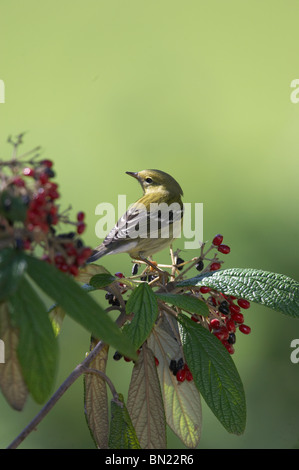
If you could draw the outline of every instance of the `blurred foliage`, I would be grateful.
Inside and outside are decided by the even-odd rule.
[[[93,229],[98,217],[93,213],[97,204],[106,201],[117,205],[117,194],[126,194],[128,203],[136,201],[141,189],[123,173],[148,168],[157,168],[171,173],[179,182],[185,193],[184,202],[204,202],[204,238],[209,241],[215,233],[222,232],[232,249],[229,261],[231,267],[252,267],[285,274],[298,280],[298,159],[299,143],[298,136],[299,106],[290,102],[290,82],[298,76],[297,51],[298,34],[297,19],[299,6],[297,0],[240,2],[235,0],[209,2],[190,0],[188,4],[173,0],[144,2],[112,0],[108,3],[101,0],[50,2],[12,0],[1,4],[0,30],[1,50],[1,78],[5,83],[5,104],[0,104],[1,154],[11,153],[5,141],[7,135],[27,131],[26,144],[29,148],[40,142],[55,165],[63,193],[62,204],[83,208],[87,215],[86,242],[95,247],[98,243]],[[237,437],[226,433],[208,409],[203,411],[205,418],[201,448],[258,447],[283,448],[298,447],[299,439],[298,412],[299,366],[290,362],[290,341],[299,336],[298,322],[260,306],[251,309],[251,337],[239,342],[235,360],[246,390],[248,422],[245,435]],[[65,395],[35,433],[28,438],[22,447],[56,448],[59,439],[63,448],[92,447],[83,412],[82,385],[79,380]],[[57,386],[83,357],[89,346],[89,335],[68,318],[64,324],[59,342],[61,355]],[[23,414],[15,414],[0,397],[1,409],[0,440],[5,447],[39,410],[37,406],[29,401]],[[131,272],[131,263],[127,255],[109,256],[104,262],[109,271]],[[110,367],[112,380],[124,384],[129,381],[131,364],[124,364],[122,374],[112,360]],[[182,447],[177,438],[171,436],[170,448]],[[162,264],[168,257],[166,250],[157,260]],[[183,248],[182,239],[175,246]]]

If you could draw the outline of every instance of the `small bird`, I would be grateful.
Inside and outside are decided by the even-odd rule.
[[[115,226],[108,234],[102,243],[94,250],[92,255],[87,261],[88,263],[93,262],[102,257],[109,254],[128,253],[133,259],[140,260],[145,260],[157,252],[170,245],[173,239],[179,237],[183,215],[183,204],[181,198],[183,192],[180,186],[174,178],[163,171],[150,169],[137,172],[127,172],[125,173],[137,179],[143,190],[143,196],[129,208],[125,214],[119,219]]]

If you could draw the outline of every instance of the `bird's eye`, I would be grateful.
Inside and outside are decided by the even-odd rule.
[[[148,183],[152,183],[153,182],[152,178],[148,177],[144,180]]]

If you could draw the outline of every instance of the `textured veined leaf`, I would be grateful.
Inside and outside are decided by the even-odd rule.
[[[133,369],[128,394],[127,407],[141,447],[143,449],[166,449],[166,427],[164,407],[156,365],[153,353],[144,342],[137,361]]]
[[[149,347],[157,358],[159,362],[157,369],[162,391],[167,424],[188,448],[197,448],[201,435],[202,413],[200,395],[193,381],[178,382],[169,367],[171,360],[179,360],[183,354],[179,343],[177,339],[163,328],[159,326],[155,326],[147,342]]]
[[[157,300],[152,290],[147,283],[141,283],[131,294],[126,305],[126,312],[129,314],[134,312],[134,317],[130,323],[125,325],[123,330],[128,337],[130,339],[136,350],[141,346],[148,336],[156,320],[158,313],[158,307]]]
[[[128,411],[124,402],[123,396],[119,394],[117,399],[113,398],[111,402],[111,418],[109,440],[109,449],[141,449],[140,445]]]
[[[102,274],[97,274],[91,277],[90,281],[89,282],[92,287],[98,288],[102,288],[107,286],[114,282],[116,278],[113,275],[105,273],[100,273]]]
[[[29,390],[36,402],[40,403],[44,402],[53,388],[56,371],[58,356],[58,347],[56,338],[45,306],[40,298],[27,279],[23,278],[19,284],[18,289],[10,298],[11,312],[13,320],[19,328],[19,340],[17,349],[19,361],[26,384]]]
[[[108,400],[106,382],[99,374],[93,372],[84,374],[84,409],[87,422],[89,429],[97,447],[101,449],[107,449],[108,447],[109,426],[108,405]],[[105,373],[108,356],[109,345],[105,345],[89,366],[90,369],[95,369]],[[93,338],[91,344],[91,351],[97,343]]]
[[[3,394],[11,407],[19,411],[23,409],[25,403],[28,395],[28,390],[24,380],[17,353],[17,349],[19,340],[19,329],[12,325],[9,311],[7,303],[2,303],[0,306],[0,337],[3,341],[5,346],[5,362],[0,364],[0,387]]]
[[[253,269],[232,268],[225,270],[217,271],[212,273],[208,273],[180,282],[177,286],[208,286],[227,295],[231,295],[264,305],[272,309],[294,317],[299,317],[299,282],[282,274]]]
[[[193,375],[194,381],[201,394],[210,408],[228,432],[239,434],[243,433],[246,425],[246,404],[244,391],[242,383],[236,367],[229,353],[219,340],[205,328],[189,319],[186,315],[180,314],[178,317],[184,353],[189,367]]]
[[[88,284],[91,278],[94,276],[98,274],[110,274],[108,270],[102,266],[95,264],[87,264],[87,265],[81,268],[80,267],[79,273],[76,277],[76,281]]]
[[[7,299],[9,295],[12,295],[17,290],[19,283],[22,279],[27,266],[26,262],[23,255],[15,250],[11,248],[7,248],[0,250],[0,301]]]
[[[205,302],[191,295],[184,294],[180,294],[156,293],[156,297],[161,300],[165,302],[176,306],[184,310],[204,316],[209,316],[209,308]]]

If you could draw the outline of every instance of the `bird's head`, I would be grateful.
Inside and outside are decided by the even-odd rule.
[[[171,196],[178,196],[183,195],[182,189],[175,179],[171,176],[163,171],[150,169],[151,170],[144,170],[137,172],[125,172],[129,175],[132,176],[138,180],[142,187],[144,194],[149,194],[153,192],[159,193],[167,193]]]

